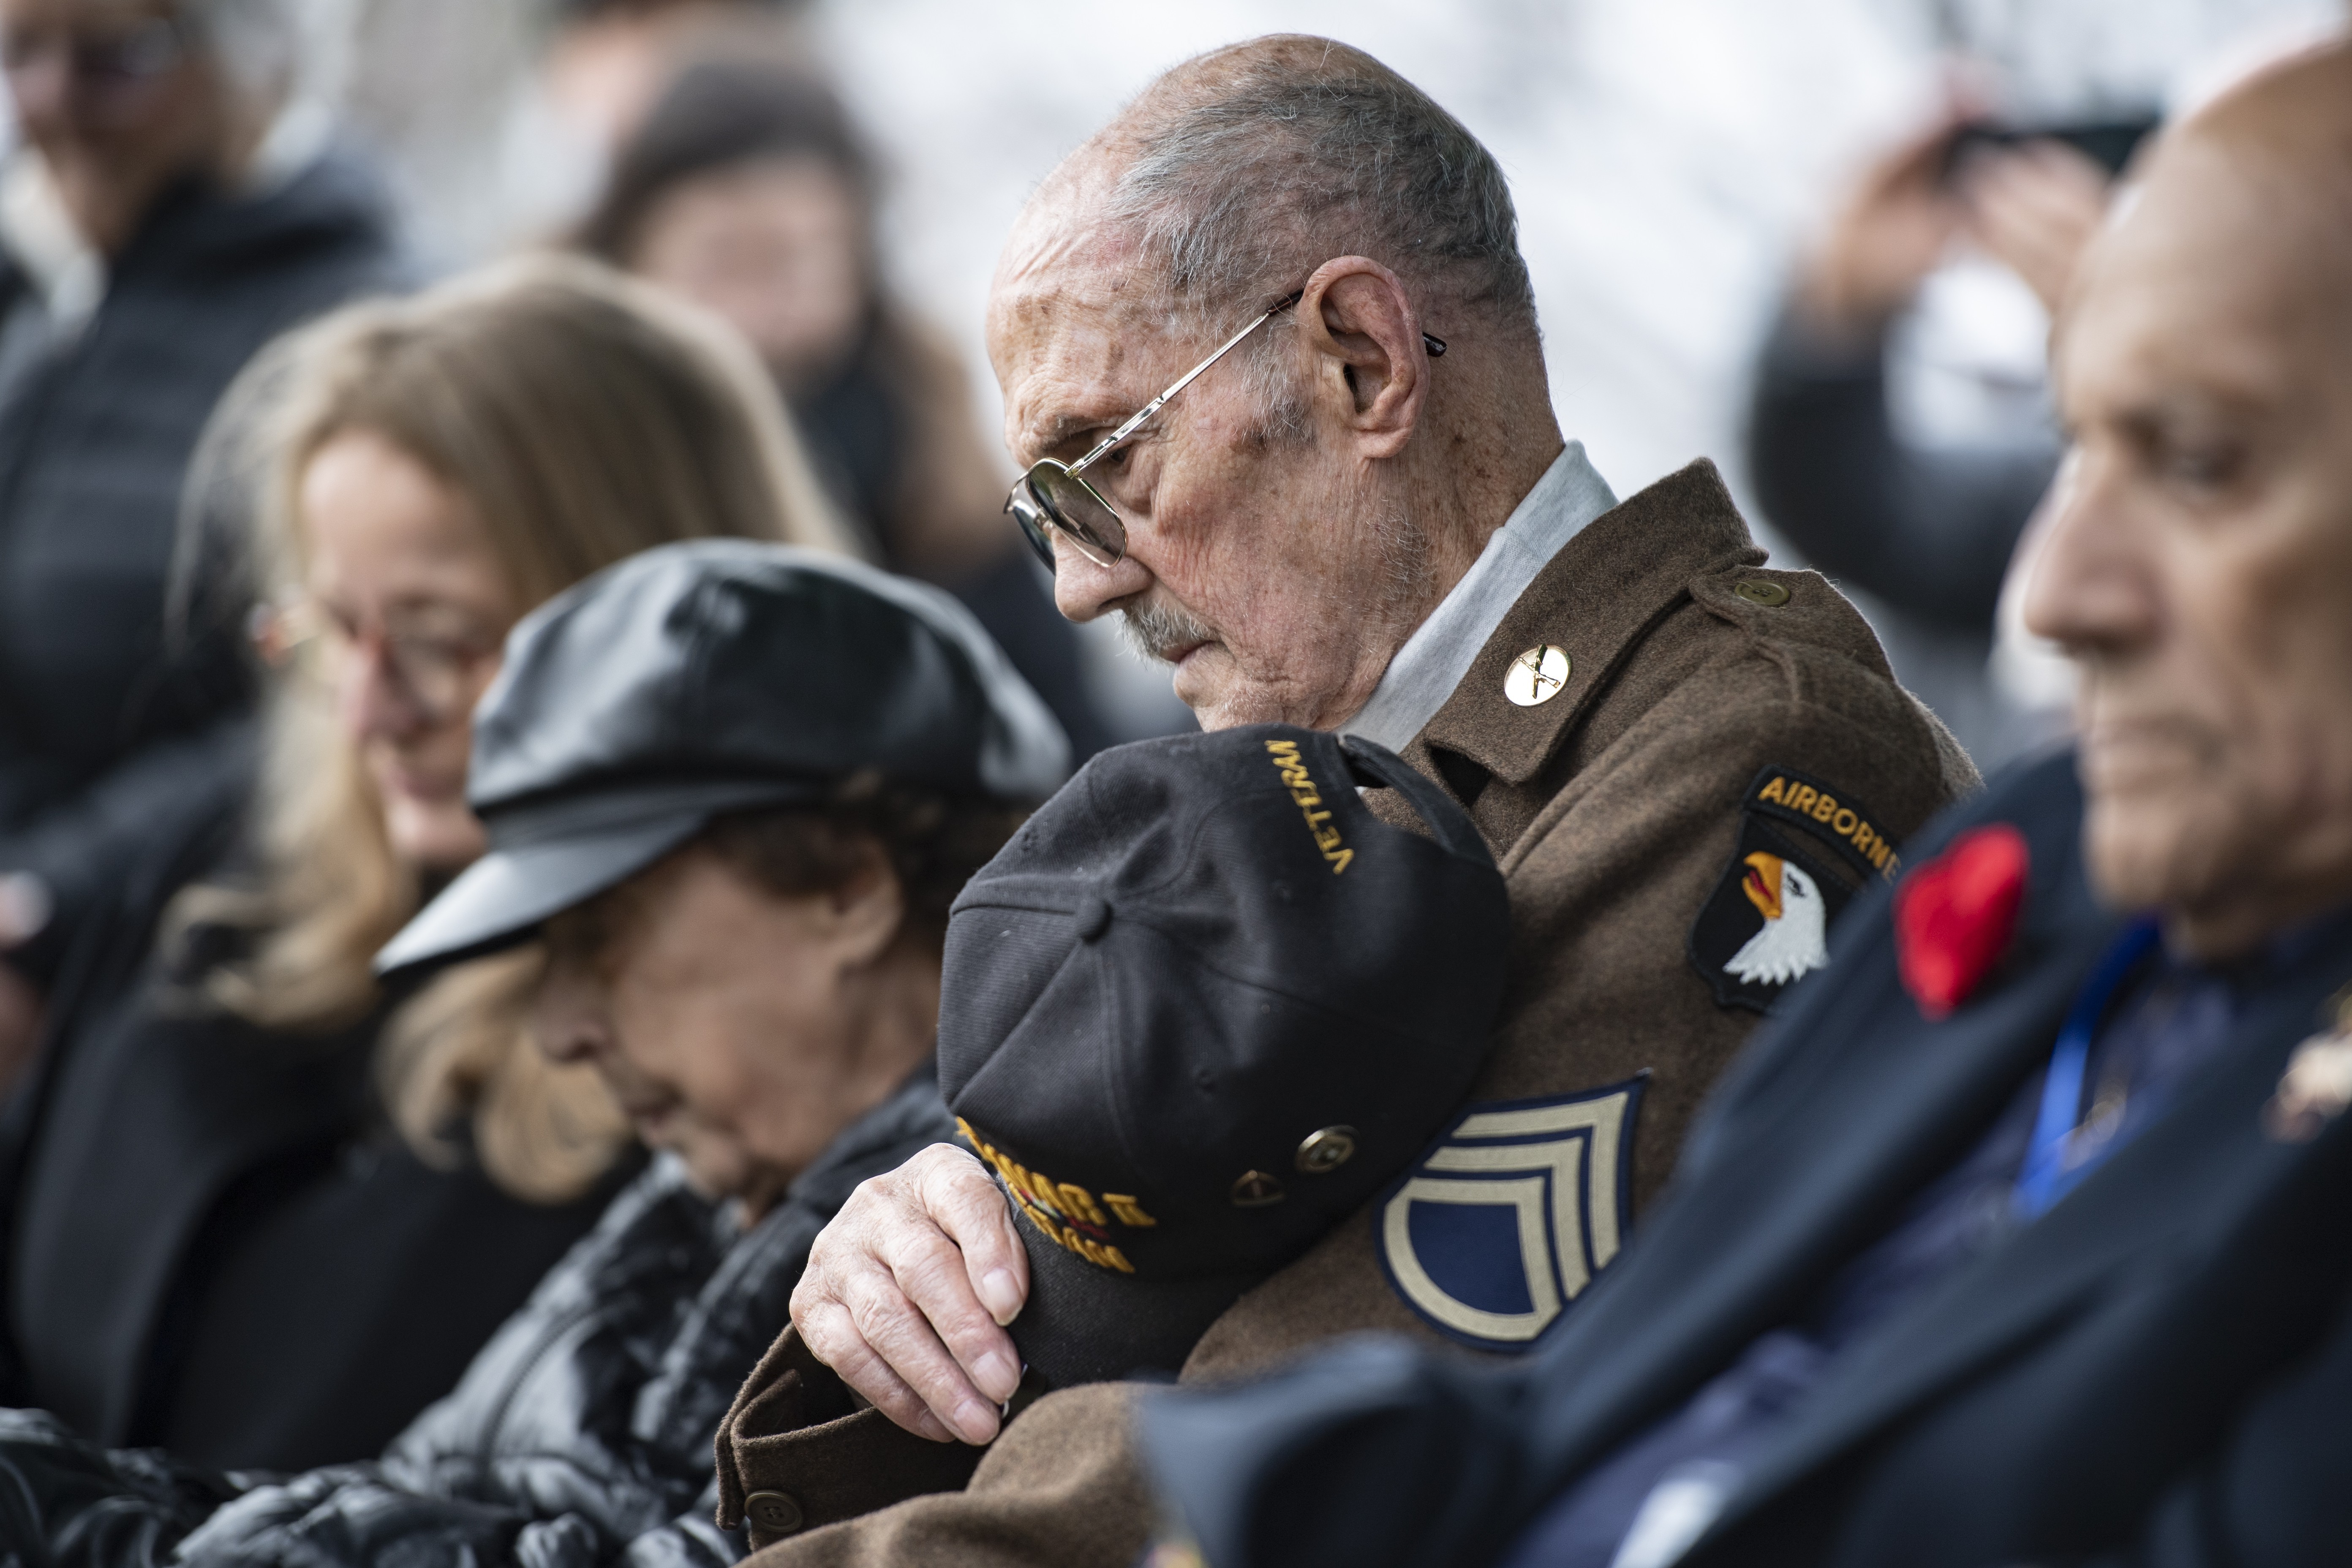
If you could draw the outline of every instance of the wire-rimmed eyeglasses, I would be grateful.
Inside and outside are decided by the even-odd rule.
[[[1304,289],[1292,293],[1263,311],[1072,464],[1047,458],[1038,460],[1014,483],[1004,509],[1050,570],[1055,566],[1054,532],[1058,531],[1089,560],[1104,567],[1115,566],[1127,553],[1127,530],[1116,510],[1082,475],[1084,470],[1129,438],[1182,390],[1267,321],[1302,300]],[[1423,341],[1432,359],[1444,355],[1445,342],[1424,331]]]

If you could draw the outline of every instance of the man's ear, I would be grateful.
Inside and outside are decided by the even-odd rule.
[[[1429,359],[1419,320],[1401,279],[1381,263],[1350,255],[1328,261],[1307,281],[1295,313],[1307,347],[1315,357],[1317,390],[1339,403],[1342,420],[1367,456],[1388,458],[1402,449],[1421,417],[1429,384]]]
[[[849,963],[861,965],[878,960],[895,942],[906,915],[906,898],[900,879],[878,843],[868,842],[856,872],[845,882],[824,895],[826,937]]]

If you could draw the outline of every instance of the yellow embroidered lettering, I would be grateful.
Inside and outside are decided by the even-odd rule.
[[[1784,778],[1777,775],[1759,792],[1759,800],[1783,803],[1786,787],[1786,782]]]
[[[1119,1248],[1113,1245],[1103,1245],[1100,1249],[1109,1266],[1118,1271],[1132,1275],[1135,1271],[1134,1267]]]
[[[1082,1218],[1097,1226],[1107,1226],[1108,1222],[1088,1190],[1072,1184],[1064,1183],[1057,1185],[1057,1192],[1064,1201],[1059,1206],[1065,1214]]]
[[[1791,810],[1801,814],[1809,811],[1818,793],[1808,785],[1800,784],[1790,791],[1782,803]]]
[[[1814,820],[1825,823],[1830,822],[1838,808],[1836,798],[1825,794],[1818,796],[1816,803],[1811,814]]]
[[[1291,792],[1294,802],[1300,809],[1310,835],[1327,862],[1332,863],[1335,874],[1343,870],[1353,858],[1353,851],[1343,847],[1341,831],[1325,825],[1331,822],[1334,813],[1323,808],[1325,802],[1305,764],[1295,741],[1268,741],[1265,745],[1275,762],[1282,784]]]
[[[1842,837],[1852,837],[1860,823],[1860,819],[1851,808],[1841,807],[1835,813],[1832,824],[1833,830]]]
[[[1153,1227],[1158,1222],[1141,1208],[1135,1195],[1106,1193],[1103,1199],[1122,1224],[1134,1228]]]

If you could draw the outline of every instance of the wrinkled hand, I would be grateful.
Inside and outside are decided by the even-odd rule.
[[[2054,315],[2079,257],[2105,218],[2110,186],[2104,167],[2062,142],[2035,142],[2016,149],[1970,159],[1960,182],[1968,203],[1969,234],[1986,251],[2013,270]]]
[[[1004,1328],[1020,1311],[1029,1287],[1026,1258],[1006,1199],[977,1159],[952,1145],[937,1143],[893,1172],[864,1182],[817,1238],[792,1301],[792,1319],[811,1352],[899,1426],[937,1441],[989,1442],[999,1429],[999,1408],[1019,1386],[1022,1360]]]

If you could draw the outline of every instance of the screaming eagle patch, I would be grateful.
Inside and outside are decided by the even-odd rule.
[[[1372,1212],[1376,1247],[1390,1285],[1417,1315],[1451,1338],[1487,1351],[1518,1352],[1530,1346],[1618,1252],[1630,1218],[1632,1138],[1646,1075],[1622,1083],[1565,1096],[1474,1105],[1388,1190]]]
[[[1713,986],[1718,1005],[1765,1011],[1789,983],[1827,964],[1826,930],[1857,888],[1874,875],[1893,881],[1901,863],[1870,810],[1832,786],[1785,767],[1767,766],[1752,780],[1743,803],[1740,835],[1729,867],[1691,928],[1687,952],[1696,969]]]

